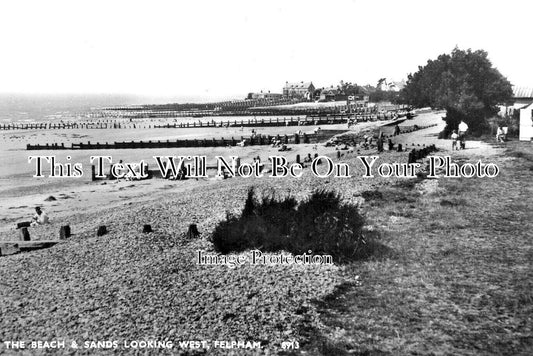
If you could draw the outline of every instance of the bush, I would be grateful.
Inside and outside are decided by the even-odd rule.
[[[256,199],[253,188],[249,190],[243,211],[240,217],[228,215],[225,220],[216,226],[212,236],[212,241],[216,250],[222,253],[237,252],[249,249],[259,249],[270,252],[283,250],[296,254],[301,254],[310,250],[315,254],[331,254],[337,261],[341,262],[369,256],[368,248],[374,244],[368,244],[363,235],[362,230],[364,219],[359,213],[356,206],[342,204],[340,196],[335,192],[320,190],[313,192],[309,199],[299,204],[291,195],[278,200],[271,196],[264,196],[260,199]]]

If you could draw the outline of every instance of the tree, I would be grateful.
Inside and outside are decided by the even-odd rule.
[[[400,101],[418,107],[430,107],[443,109],[447,110],[445,134],[449,133],[456,128],[462,119],[466,122],[473,133],[481,133],[488,125],[488,119],[496,114],[498,110],[496,105],[508,102],[513,95],[511,84],[492,64],[488,58],[487,52],[482,50],[473,51],[469,49],[465,51],[455,48],[451,54],[442,54],[435,60],[429,60],[424,67],[420,66],[417,72],[409,75],[407,83],[400,93]]]

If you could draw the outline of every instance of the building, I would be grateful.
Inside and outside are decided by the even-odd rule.
[[[521,109],[527,106],[533,102],[533,87],[519,87],[513,86],[513,96],[511,102],[504,105],[499,106],[500,110],[499,115],[503,117],[508,116],[512,116]]]
[[[528,88],[526,87],[519,87],[513,86],[513,103],[514,101],[513,107],[516,109],[520,109],[532,103],[533,103],[533,87]]]
[[[297,83],[292,83],[286,82],[286,83],[283,89],[283,96],[290,98],[298,98],[302,99],[311,100],[313,96],[315,89],[314,85],[310,82],[304,82],[302,81]]]
[[[528,105],[520,109],[519,137],[519,141],[531,141],[533,138],[533,102]]]
[[[345,90],[339,86],[335,87],[331,86],[332,87],[319,89],[320,93],[319,97],[317,99],[320,101],[346,101],[352,104],[365,105],[369,100],[369,96],[363,93],[357,94],[353,94],[354,91],[352,87],[351,90]]]
[[[262,99],[271,100],[276,100],[280,99],[284,96],[283,95],[279,93],[271,93],[270,91],[266,92],[260,91],[262,92],[256,93],[249,93],[247,97],[248,100],[258,100]]]
[[[340,91],[336,88],[330,87],[332,88],[324,88],[321,90],[319,100],[322,101],[334,101],[336,100],[338,96]]]

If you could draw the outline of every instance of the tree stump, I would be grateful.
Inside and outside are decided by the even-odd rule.
[[[21,235],[21,241],[30,241],[30,235],[27,227],[23,227],[20,229]]]
[[[106,226],[99,226],[98,230],[97,231],[97,236],[102,236],[106,234],[107,233],[107,229]]]

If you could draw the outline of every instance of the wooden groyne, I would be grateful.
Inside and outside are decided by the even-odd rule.
[[[257,118],[245,120],[230,120],[215,122],[217,121],[203,122],[196,122],[178,123],[162,125],[154,125],[154,128],[204,128],[227,127],[276,127],[291,126],[314,125],[329,125],[347,123],[347,117],[334,117],[300,118],[302,119],[294,118],[285,118],[279,118],[259,119]]]
[[[108,143],[93,143],[89,142],[85,143],[74,143],[70,146],[66,146],[64,143],[56,144],[35,145],[27,144],[27,150],[87,150],[110,149],[135,149],[158,148],[173,148],[196,147],[219,147],[236,146],[244,144],[246,146],[265,145],[269,145],[275,142],[282,144],[316,143],[323,138],[330,136],[332,134],[304,134],[280,135],[273,136],[269,135],[259,135],[251,137],[242,137],[239,139],[232,138],[228,139],[223,138],[219,139],[198,139],[145,141],[128,141]]]
[[[314,125],[330,125],[347,123],[348,121],[357,122],[384,120],[392,118],[390,115],[369,115],[343,115],[309,116],[302,118],[292,117],[258,118],[226,120],[196,121],[178,122],[162,124],[116,119],[111,119],[92,122],[47,123],[38,123],[24,124],[18,123],[0,124],[0,130],[39,130],[72,129],[130,129],[163,128],[205,128],[228,127],[264,127]]]

